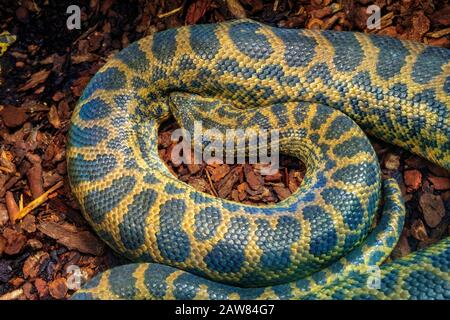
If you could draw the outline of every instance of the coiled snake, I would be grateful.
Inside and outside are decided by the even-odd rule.
[[[429,248],[388,264],[383,264],[397,242],[404,221],[404,207],[396,181],[391,178],[382,179],[376,155],[364,132],[413,152],[447,169],[450,165],[450,50],[381,36],[344,32],[279,29],[249,20],[238,20],[225,23],[189,26],[156,33],[131,44],[106,63],[86,87],[72,117],[67,155],[71,187],[87,219],[102,239],[117,252],[137,263],[116,267],[97,276],[74,295],[74,299],[348,299],[450,299],[450,242],[448,238]],[[300,158],[307,166],[306,178],[296,193],[276,205],[256,207],[217,198],[197,191],[172,175],[159,157],[156,143],[158,127],[171,113],[183,127],[192,128],[193,120],[202,120],[204,125],[221,129],[232,128],[279,129],[280,152]],[[382,210],[382,217],[376,227],[372,227],[379,206]]]

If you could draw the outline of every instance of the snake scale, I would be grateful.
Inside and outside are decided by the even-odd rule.
[[[224,23],[187,26],[155,33],[132,44],[118,53],[103,66],[86,87],[74,112],[69,133],[67,156],[70,184],[86,218],[101,238],[119,254],[136,262],[110,269],[95,277],[74,295],[73,299],[450,299],[450,242],[447,238],[430,247],[389,263],[385,263],[401,233],[405,211],[396,179],[382,177],[377,158],[366,133],[415,153],[450,170],[450,50],[376,35],[347,32],[280,29],[249,20],[235,20]],[[230,128],[279,129],[280,152],[300,158],[308,169],[303,183],[293,195],[276,204],[258,207],[233,202],[202,193],[173,176],[158,156],[157,129],[171,114],[188,130],[194,122],[201,119],[206,127],[223,129]],[[379,210],[382,217],[374,224]]]

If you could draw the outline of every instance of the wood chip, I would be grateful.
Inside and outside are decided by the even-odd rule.
[[[429,193],[423,193],[419,200],[419,203],[423,213],[425,221],[429,227],[433,228],[437,226],[441,221],[445,214],[445,207],[443,202],[440,196]]]
[[[51,72],[51,70],[46,70],[44,69],[34,73],[26,83],[18,89],[18,92],[22,92],[31,89],[44,82],[48,77]]]
[[[98,256],[103,254],[104,248],[104,244],[95,236],[91,232],[87,231],[74,230],[71,226],[67,224],[61,225],[57,223],[53,222],[45,221],[39,222],[38,228],[41,232],[54,239],[58,242],[66,246],[71,249],[75,249],[81,252]]]
[[[6,228],[3,232],[3,236],[6,240],[6,244],[4,249],[4,253],[8,255],[15,255],[21,252],[25,245],[27,241],[27,238],[21,233],[14,230],[10,228]]]
[[[65,278],[59,278],[49,283],[48,288],[49,286],[49,292],[52,297],[56,299],[63,299],[66,295],[68,291],[68,289],[67,282]]]

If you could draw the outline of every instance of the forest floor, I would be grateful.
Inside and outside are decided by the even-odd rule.
[[[82,10],[81,30],[66,29],[66,10],[72,1],[21,0],[0,3],[0,32],[6,30],[18,37],[1,59],[2,69],[0,103],[0,299],[64,299],[70,297],[76,287],[72,276],[73,266],[79,266],[83,281],[108,268],[124,261],[114,255],[92,231],[81,214],[68,185],[65,157],[67,136],[72,111],[86,84],[108,58],[130,43],[154,32],[189,24],[216,22],[246,17],[280,27],[362,31],[418,41],[433,45],[450,48],[450,6],[447,1],[391,0],[334,1],[330,0],[296,1],[286,0],[272,1],[254,0],[142,1],[94,0],[78,2]],[[403,233],[391,258],[400,257],[436,242],[450,233],[450,174],[446,170],[392,145],[372,140],[384,174],[396,177],[401,186],[407,209],[407,217]],[[284,199],[297,189],[304,175],[304,167],[297,159],[282,157],[280,171],[270,176],[261,176],[259,165],[173,165],[168,156],[173,145],[169,135],[178,126],[171,120],[159,133],[160,154],[174,174],[201,191],[243,203],[268,204]],[[366,7],[375,2],[381,9],[381,30],[368,30]]]

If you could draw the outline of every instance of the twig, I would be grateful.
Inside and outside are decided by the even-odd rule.
[[[182,10],[183,6],[181,6],[177,8],[165,13],[159,14],[156,16],[160,19],[165,18],[174,14]]]
[[[49,195],[58,189],[62,186],[63,186],[64,181],[60,181],[57,183],[44,193],[40,196],[31,202],[21,210],[18,214],[16,220],[21,219],[24,217],[33,210],[38,207],[42,204],[47,200]]]

